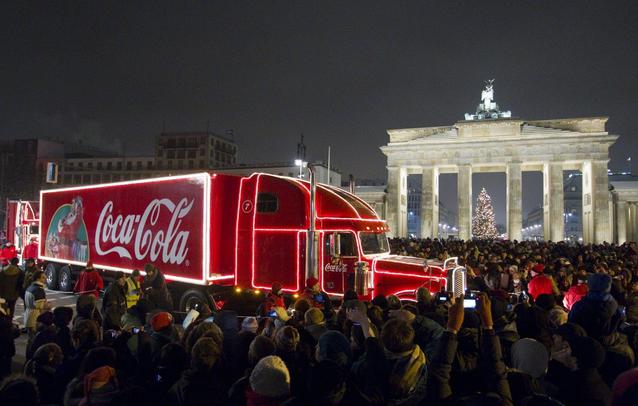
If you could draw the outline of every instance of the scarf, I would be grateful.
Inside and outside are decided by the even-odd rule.
[[[402,353],[393,353],[385,350],[386,359],[393,364],[389,377],[389,393],[392,398],[402,398],[410,394],[415,390],[426,364],[426,357],[418,345],[415,345],[413,349]]]

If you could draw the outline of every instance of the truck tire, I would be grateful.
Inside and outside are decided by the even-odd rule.
[[[73,290],[73,281],[72,272],[70,266],[66,265],[59,269],[58,273],[59,289],[60,290],[65,292],[69,292]]]
[[[200,290],[196,289],[189,289],[183,293],[180,299],[179,307],[179,311],[186,312],[186,313],[197,306],[200,307],[205,304],[210,306],[210,301],[207,297],[205,293]]]
[[[55,263],[48,263],[45,269],[46,283],[47,288],[53,290],[57,290],[59,285],[58,278],[58,270]]]

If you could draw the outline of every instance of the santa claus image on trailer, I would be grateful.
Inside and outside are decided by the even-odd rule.
[[[84,210],[82,198],[78,196],[72,199],[72,203],[63,205],[58,209],[53,217],[47,234],[46,247],[46,255],[55,258],[60,258],[81,261],[88,261],[88,245],[86,228],[83,218],[83,210]]]

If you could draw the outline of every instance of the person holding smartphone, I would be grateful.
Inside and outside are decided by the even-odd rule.
[[[309,277],[306,282],[306,287],[303,293],[300,297],[305,299],[309,301],[313,306],[320,309],[324,314],[325,319],[328,320],[332,318],[332,304],[328,295],[328,294],[322,291],[321,290],[318,279],[313,277]]]

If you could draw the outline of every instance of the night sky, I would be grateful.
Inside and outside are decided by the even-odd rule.
[[[626,169],[626,156],[638,156],[635,116],[638,109],[638,2],[634,1],[367,1],[228,1],[224,2],[128,1],[119,2],[7,1],[0,3],[0,42],[3,48],[0,69],[0,137],[5,139],[30,137],[91,140],[113,146],[115,138],[123,141],[127,155],[152,154],[153,137],[162,131],[206,130],[234,129],[240,150],[240,162],[293,161],[300,132],[305,134],[310,160],[326,160],[328,145],[332,146],[332,161],[345,177],[351,172],[358,178],[385,178],[385,160],[378,147],[387,143],[387,128],[450,125],[474,111],[485,79],[495,78],[495,101],[522,119],[541,119],[609,115],[608,131],[622,136],[612,150],[611,170]],[[474,191],[485,185],[493,196],[499,222],[504,222],[504,175],[474,175]],[[541,202],[539,174],[524,175],[525,212]],[[442,187],[441,200],[454,202],[453,188]]]

